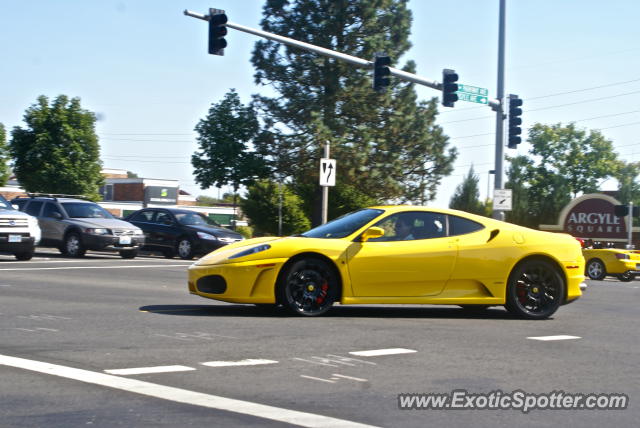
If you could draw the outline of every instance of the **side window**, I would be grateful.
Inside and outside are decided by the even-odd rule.
[[[463,218],[451,215],[449,215],[449,235],[454,236],[466,234],[474,232],[483,229],[484,227],[483,225],[468,219]]]
[[[23,211],[24,211],[25,206],[28,201],[29,200],[16,200],[11,203],[18,206],[18,210]]]
[[[131,219],[131,221],[150,222],[152,222],[153,214],[154,216],[154,211],[143,211],[134,215]]]
[[[40,210],[43,204],[43,202],[42,201],[38,201],[32,200],[28,205],[25,212],[30,215],[35,216],[39,216],[40,214]]]
[[[155,222],[161,224],[167,224],[172,221],[171,216],[166,212],[162,211],[158,211],[156,217]]]
[[[384,241],[400,241],[426,239],[441,237],[446,236],[445,221],[445,215],[431,212],[403,212],[387,217],[374,225],[385,230],[385,235],[379,238],[370,239],[369,242]]]
[[[47,202],[44,207],[42,214],[43,218],[44,217],[54,218],[54,213],[62,214],[60,210],[57,206],[57,205],[51,202]]]

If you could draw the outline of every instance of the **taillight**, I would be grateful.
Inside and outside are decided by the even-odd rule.
[[[620,253],[616,253],[615,256],[618,259],[630,259],[630,256],[627,254]]]

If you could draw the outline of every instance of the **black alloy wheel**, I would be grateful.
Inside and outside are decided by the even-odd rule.
[[[279,301],[290,311],[297,315],[310,316],[317,316],[326,313],[338,298],[339,290],[339,284],[334,269],[324,261],[316,258],[304,258],[292,264],[283,276],[279,289]]]
[[[630,282],[634,280],[636,276],[635,275],[635,274],[628,272],[626,272],[622,274],[617,274],[616,276],[620,281],[625,282]]]
[[[542,260],[529,260],[517,266],[510,276],[507,290],[506,309],[513,314],[525,319],[545,319],[552,315],[560,307],[565,295],[565,283],[557,268],[549,262]]]

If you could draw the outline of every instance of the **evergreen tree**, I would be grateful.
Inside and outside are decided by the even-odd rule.
[[[28,108],[23,119],[27,128],[14,127],[10,146],[11,154],[14,160],[14,171],[19,181],[26,191],[69,194],[80,194],[96,199],[100,198],[98,190],[103,181],[103,177],[101,173],[100,148],[95,130],[95,114],[81,108],[80,99],[60,95],[50,104],[46,96],[38,96],[37,103]]]
[[[4,125],[0,122],[0,186],[4,186],[9,178],[10,174],[10,170],[7,163],[9,159],[9,149],[7,145],[6,138],[6,131]]]
[[[371,87],[371,72],[339,60],[323,57],[318,54],[268,41],[258,41],[254,50],[252,61],[256,69],[255,77],[257,84],[270,85],[278,92],[278,97],[255,96],[254,102],[264,118],[266,130],[257,141],[259,151],[270,160],[278,177],[290,177],[295,191],[302,195],[314,188],[314,223],[318,223],[319,205],[318,166],[324,144],[331,142],[331,157],[338,159],[337,181],[358,190],[350,193],[358,199],[424,203],[434,198],[436,188],[443,176],[451,172],[456,152],[448,147],[448,139],[434,122],[437,112],[436,101],[418,102],[414,86],[393,78],[388,93],[375,93]],[[385,52],[393,59],[399,58],[411,47],[408,39],[412,16],[407,7],[407,0],[298,0],[294,2],[267,0],[261,25],[264,30],[362,58],[372,59],[375,52]],[[415,72],[415,64],[410,60],[402,69]],[[349,209],[357,203],[347,203],[344,209]]]
[[[450,201],[449,208],[465,211],[474,214],[486,215],[486,210],[485,205],[479,200],[479,186],[478,188],[479,178],[474,172],[473,166],[471,166],[469,171],[462,183],[458,185]]]

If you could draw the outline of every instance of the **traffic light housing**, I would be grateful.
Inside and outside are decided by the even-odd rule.
[[[516,95],[510,94],[508,97],[508,148],[512,149],[516,149],[517,145],[521,143],[521,139],[520,134],[523,132],[520,126],[522,123],[522,118],[521,120],[522,111],[521,107],[524,102]]]
[[[391,63],[390,57],[382,53],[376,53],[373,61],[374,65],[373,74],[373,82],[372,86],[375,91],[380,92],[384,92],[390,84],[390,79],[389,77],[391,73],[389,67]]]
[[[442,105],[446,107],[454,107],[454,103],[458,100],[458,96],[456,93],[459,88],[457,83],[459,76],[454,70],[450,69],[443,69],[442,76]]]
[[[227,16],[224,12],[224,10],[210,9],[209,22],[209,28],[208,53],[210,54],[224,56],[224,48],[228,45],[224,37],[227,35],[227,29],[226,24],[228,20]]]

